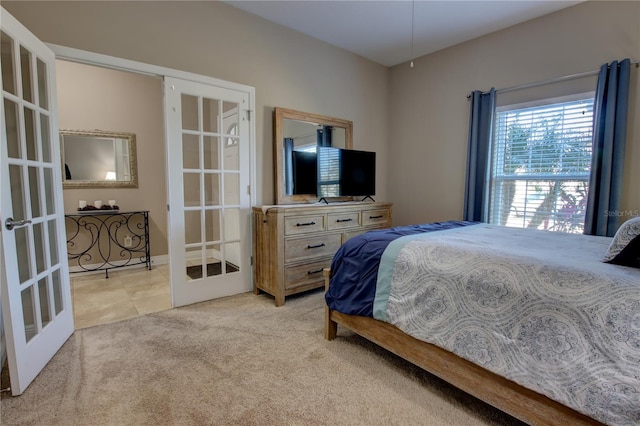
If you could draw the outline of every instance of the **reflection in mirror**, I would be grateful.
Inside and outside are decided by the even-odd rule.
[[[352,149],[352,122],[345,120],[280,108],[274,108],[274,137],[275,182],[276,204],[282,204],[310,202],[317,199],[316,195],[315,178],[316,168],[315,154],[318,146],[329,146],[348,149]]]
[[[283,119],[284,143],[285,195],[315,194],[316,154],[318,146],[324,146],[344,148],[346,141],[346,129],[322,124],[290,119]]]
[[[116,188],[137,187],[137,170],[135,134],[118,132],[95,131],[61,130],[60,135],[63,178],[63,188],[118,187]]]

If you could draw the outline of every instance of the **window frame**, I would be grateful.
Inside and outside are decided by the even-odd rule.
[[[498,148],[500,135],[499,128],[499,114],[507,112],[531,108],[540,108],[557,104],[587,100],[595,101],[595,91],[588,91],[562,96],[534,100],[495,107],[489,155],[487,181],[485,187],[487,219],[490,224],[500,224],[503,213],[499,206],[502,195],[499,188],[500,182],[509,181],[525,181],[527,185],[538,182],[578,182],[583,185],[586,192],[585,199],[588,195],[588,189],[591,167],[587,173],[564,173],[560,174],[550,173],[531,173],[512,175],[497,173],[498,165]],[[519,228],[528,228],[526,206],[522,222]],[[571,230],[549,229],[561,232],[571,232]],[[557,216],[557,210],[553,215],[555,224]],[[500,145],[507,146],[503,141]],[[593,132],[593,117],[591,127]],[[593,154],[592,147],[591,162]]]

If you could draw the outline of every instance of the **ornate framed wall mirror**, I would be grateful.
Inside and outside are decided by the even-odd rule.
[[[63,176],[63,188],[94,188],[99,187],[122,188],[138,188],[136,146],[136,134],[130,133],[103,131],[60,130],[60,140]]]
[[[274,173],[276,204],[289,204],[313,202],[317,200],[314,176],[316,146],[330,146],[347,149],[353,149],[353,125],[351,121],[337,118],[276,107],[274,111]],[[305,173],[293,173],[296,167]]]

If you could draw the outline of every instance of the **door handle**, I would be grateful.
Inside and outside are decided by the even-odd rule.
[[[14,222],[13,218],[8,218],[5,222],[5,226],[7,230],[12,230],[17,227],[22,227],[32,223],[32,221],[27,219],[19,220],[15,220]]]

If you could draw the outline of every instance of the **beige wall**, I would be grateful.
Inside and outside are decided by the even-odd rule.
[[[389,69],[342,50],[261,19],[220,2],[17,2],[3,1],[2,5],[37,36],[46,42],[191,72],[256,87],[257,199],[258,204],[273,203],[272,110],[277,106],[347,119],[354,122],[354,148],[378,151],[378,199],[387,199],[387,167],[385,159],[387,151],[389,87]]]
[[[588,2],[473,40],[416,60],[414,69],[405,64],[388,69],[336,48],[260,19],[219,2],[3,2],[3,6],[42,39],[48,42],[183,70],[254,86],[256,90],[256,106],[258,203],[273,203],[272,132],[272,109],[277,106],[344,118],[354,122],[354,148],[378,151],[377,199],[394,202],[394,224],[404,224],[461,218],[462,213],[468,130],[468,92],[475,89],[503,88],[596,69],[603,63],[626,57],[640,60],[640,2]],[[632,72],[632,92],[623,209],[640,209],[640,193],[630,182],[640,181],[640,127],[634,120],[640,110],[638,69]]]
[[[604,63],[628,57],[640,61],[640,2],[586,2],[546,16],[473,40],[416,60],[413,70],[407,63],[391,68],[391,108],[389,151],[389,201],[394,202],[394,221],[396,225],[462,218],[467,146],[469,104],[465,96],[471,91],[504,88],[598,69]],[[639,69],[633,67],[626,157],[623,210],[640,210],[640,167],[640,125],[637,121],[640,111],[640,86]]]
[[[59,60],[56,63],[59,125],[61,129],[84,130],[100,130],[131,133],[136,135],[138,175],[138,188],[63,189],[65,213],[73,213],[78,209],[78,200],[86,200],[90,205],[96,200],[115,200],[122,211],[149,210],[151,256],[167,255],[167,227],[163,114],[162,97],[162,81],[158,78]]]

